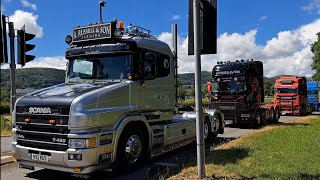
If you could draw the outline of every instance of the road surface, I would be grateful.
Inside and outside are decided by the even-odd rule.
[[[9,137],[1,137],[1,153],[8,152],[12,150],[11,141],[12,141],[12,137],[11,136]]]
[[[108,179],[110,178],[118,180],[127,179],[158,179],[158,177],[154,177],[159,174],[165,174],[172,171],[179,170],[182,165],[193,157],[196,158],[196,147],[195,143],[194,143],[187,146],[173,151],[165,154],[161,156],[148,161],[141,167],[130,173],[121,173],[99,172],[94,175],[93,179]],[[1,166],[1,179],[5,180],[14,179],[24,180],[37,179],[55,180],[58,179],[77,179],[77,178],[68,173],[59,172],[55,171],[38,168],[36,167],[35,171],[27,170],[18,168],[18,163],[11,163],[9,164],[5,164]],[[219,144],[227,142],[234,139],[238,138],[251,132],[258,131],[254,128],[243,129],[230,127],[225,127],[225,134],[219,135],[214,144],[206,147],[206,151],[209,152],[210,148]],[[11,150],[10,144],[11,138],[1,138],[1,151],[3,154],[3,150]],[[299,118],[299,116],[281,116],[280,122],[283,123]],[[174,168],[167,168],[172,167]]]

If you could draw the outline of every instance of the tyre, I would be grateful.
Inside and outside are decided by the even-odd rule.
[[[276,108],[276,110],[274,112],[273,122],[276,123],[278,123],[279,122],[280,112],[278,108]]]
[[[271,112],[271,114],[272,116],[270,120],[267,120],[272,123],[275,122],[275,111],[272,107]]]
[[[262,116],[261,115],[261,111],[259,110],[257,110],[255,116],[256,123],[256,127],[261,127],[263,124]]]
[[[218,135],[218,129],[214,132],[212,132],[211,128],[211,124],[208,118],[205,119],[204,128],[204,139],[206,144],[210,143],[213,139],[215,137]]]
[[[302,107],[302,111],[300,115],[303,116],[307,115],[306,114],[306,107],[304,107],[306,106]]]
[[[116,163],[116,168],[121,168],[121,170],[127,170],[127,171],[131,170],[136,167],[142,162],[146,159],[148,150],[147,149],[148,145],[146,136],[148,134],[144,133],[143,129],[136,127],[129,127],[125,129],[124,128],[123,132],[120,137],[117,150]]]

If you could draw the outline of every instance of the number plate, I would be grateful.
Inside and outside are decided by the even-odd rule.
[[[250,114],[241,114],[241,117],[250,117]]]
[[[32,153],[31,155],[31,159],[34,160],[48,162],[48,156],[47,155],[43,155],[35,154]]]

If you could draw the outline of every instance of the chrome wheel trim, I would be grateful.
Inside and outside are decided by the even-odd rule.
[[[209,126],[207,122],[205,122],[204,127],[204,139],[207,139],[209,134]]]
[[[129,137],[126,144],[125,153],[126,159],[128,160],[129,164],[132,164],[136,162],[139,158],[141,154],[142,150],[142,144],[140,139],[138,135],[133,135]]]
[[[262,123],[261,122],[261,116],[259,111],[256,115],[256,119],[258,124]]]

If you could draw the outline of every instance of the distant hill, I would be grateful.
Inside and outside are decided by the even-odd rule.
[[[31,88],[38,89],[58,84],[63,83],[65,79],[65,72],[66,71],[62,70],[47,68],[26,68],[22,69],[17,69],[17,88],[23,89],[26,88]],[[194,85],[194,73],[185,73],[183,74],[179,74],[178,77],[182,84],[187,85]],[[10,70],[8,69],[1,69],[1,80],[0,82],[1,86],[9,86],[10,84]],[[201,84],[205,84],[211,80],[211,73],[206,71],[202,71],[201,76]],[[269,82],[273,85],[276,78],[276,77],[269,78],[265,77],[264,80],[265,82]]]
[[[16,76],[17,88],[23,89],[26,88],[30,88],[39,89],[62,83],[65,81],[65,72],[66,71],[62,70],[47,68],[25,68],[23,69],[17,69],[16,72]],[[10,70],[8,69],[1,69],[1,78],[0,85],[3,86],[10,86]]]
[[[194,85],[195,77],[194,78],[194,73],[185,73],[183,74],[179,74],[179,76],[178,74],[179,82],[180,80],[183,85]],[[201,74],[201,84],[205,84],[211,80],[211,73],[206,71],[202,71]]]
[[[182,83],[182,84],[187,85],[194,85],[194,73],[186,73],[184,74],[180,74],[178,75],[179,79]],[[211,72],[203,71],[201,73],[201,83],[204,84],[205,84],[211,80]],[[274,84],[276,77],[270,77],[272,78],[264,77],[264,82],[270,82],[268,83]]]

